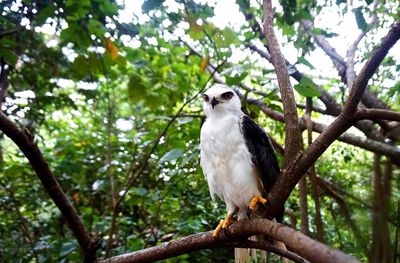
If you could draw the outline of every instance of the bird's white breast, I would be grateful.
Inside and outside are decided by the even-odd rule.
[[[201,131],[200,145],[201,151],[201,165],[209,185],[210,193],[212,197],[216,194],[224,200],[227,206],[228,210],[232,212],[237,209],[242,210],[247,210],[247,206],[252,197],[257,194],[261,195],[259,178],[252,164],[251,155],[246,146],[244,137],[241,131],[240,122],[242,115],[228,114],[222,117],[218,115],[218,118],[209,117],[203,125]]]

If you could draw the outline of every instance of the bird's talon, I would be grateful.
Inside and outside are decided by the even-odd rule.
[[[232,216],[229,216],[225,219],[221,219],[217,227],[214,231],[213,233],[213,237],[217,237],[220,231],[223,229],[226,234],[226,232],[229,226],[230,225],[235,222],[232,218]]]
[[[253,209],[249,207],[247,209],[247,215],[250,220],[251,213],[252,215]]]
[[[248,209],[253,210],[257,204],[258,203],[263,203],[261,204],[266,205],[267,203],[267,199],[264,198],[258,195],[254,196],[252,200],[250,202],[248,206]]]
[[[218,225],[214,231],[213,232],[213,237],[217,237],[222,228],[224,221],[225,220],[221,219]]]

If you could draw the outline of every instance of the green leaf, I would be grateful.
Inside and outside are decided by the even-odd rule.
[[[103,37],[106,32],[106,30],[102,23],[99,21],[94,19],[90,19],[92,20],[89,20],[88,25],[89,32],[94,34],[95,35],[100,38]]]
[[[355,15],[356,21],[359,29],[363,31],[364,32],[366,32],[368,28],[368,24],[367,24],[362,12],[362,8],[360,7],[353,10]]]
[[[342,3],[346,3],[348,1],[346,0],[336,0],[336,4],[339,5]]]
[[[315,69],[315,68],[309,61],[304,58],[304,56],[302,56],[298,58],[298,62],[303,64],[307,66],[311,69]]]
[[[374,1],[372,0],[366,0],[364,1],[368,4],[366,5],[369,5]]]
[[[46,22],[47,18],[51,17],[53,16],[56,9],[56,8],[53,4],[49,4],[38,12],[35,19],[37,27],[38,26],[42,25]]]
[[[2,57],[9,65],[14,66],[16,63],[18,59],[18,57],[15,53],[8,49],[2,48],[0,48],[0,58]]]
[[[134,75],[132,75],[128,83],[128,90],[129,98],[134,101],[138,101],[145,98],[146,94],[146,89],[148,85],[147,84],[145,79],[144,79],[140,76],[136,74]]]
[[[161,163],[167,162],[170,161],[175,160],[182,156],[184,152],[183,149],[177,148],[168,152],[161,157],[160,162]]]
[[[229,76],[230,75],[225,76],[226,82],[229,86],[237,85],[238,84],[243,81],[246,77],[248,73],[246,72],[243,73],[239,75],[237,75],[233,77]]]
[[[294,86],[295,90],[299,92],[302,95],[306,97],[317,97],[321,95],[319,90],[318,88],[309,77],[303,77],[300,82]]]
[[[300,18],[301,18],[312,21],[313,19],[313,18],[309,12],[308,11],[303,9],[304,10],[300,10],[298,14],[299,14]]]

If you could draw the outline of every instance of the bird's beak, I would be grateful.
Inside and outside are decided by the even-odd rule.
[[[214,96],[213,99],[211,101],[212,108],[214,109],[215,107],[219,102]]]

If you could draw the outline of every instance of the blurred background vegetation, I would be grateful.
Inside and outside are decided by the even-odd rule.
[[[102,239],[98,256],[116,255],[155,245],[165,241],[214,228],[225,212],[223,204],[212,204],[205,179],[199,166],[199,132],[203,118],[200,97],[195,97],[207,83],[210,76],[206,69],[207,61],[216,66],[222,64],[219,73],[228,84],[233,86],[243,83],[267,95],[262,97],[255,92],[242,91],[246,96],[259,98],[272,109],[283,112],[273,66],[248,48],[249,43],[263,47],[264,41],[252,26],[254,21],[262,22],[262,10],[260,1],[163,0],[129,1],[95,0],[0,0],[0,52],[1,74],[1,109],[14,121],[30,130],[57,178],[92,234]],[[49,198],[23,154],[9,139],[1,135],[0,174],[0,262],[77,262],[81,257],[78,245],[61,214]],[[368,58],[370,52],[400,13],[398,1],[377,1],[372,9],[372,1],[340,0],[333,1],[285,0],[276,3],[276,29],[285,57],[320,85],[342,104],[347,91],[327,57],[318,51],[315,44],[301,27],[300,20],[315,17],[319,20],[314,33],[340,43],[364,30],[373,15],[377,13],[378,21],[360,44],[355,60],[359,66]],[[316,163],[317,174],[343,191],[344,200],[361,236],[356,236],[349,226],[349,219],[340,203],[321,191],[320,196],[326,243],[366,262],[371,244],[372,153],[337,141]],[[397,45],[385,60],[369,87],[379,98],[395,110],[400,110],[400,51]],[[390,226],[393,251],[397,251],[400,201],[399,169],[394,169],[390,213]],[[258,107],[248,104],[243,100],[244,110],[257,120],[274,139],[283,145],[284,137],[283,124],[265,117]],[[182,256],[169,262],[223,262],[232,257],[233,248],[203,251]],[[297,229],[300,223],[297,188],[285,205],[295,213]],[[315,237],[313,198],[308,194],[310,236]],[[312,118],[328,124],[333,118],[314,112]],[[305,97],[300,84],[296,98],[298,103],[305,104]],[[109,242],[113,217],[116,225],[112,235],[113,242]],[[314,91],[312,84],[302,83],[304,87]],[[316,99],[316,106],[324,107]]]

